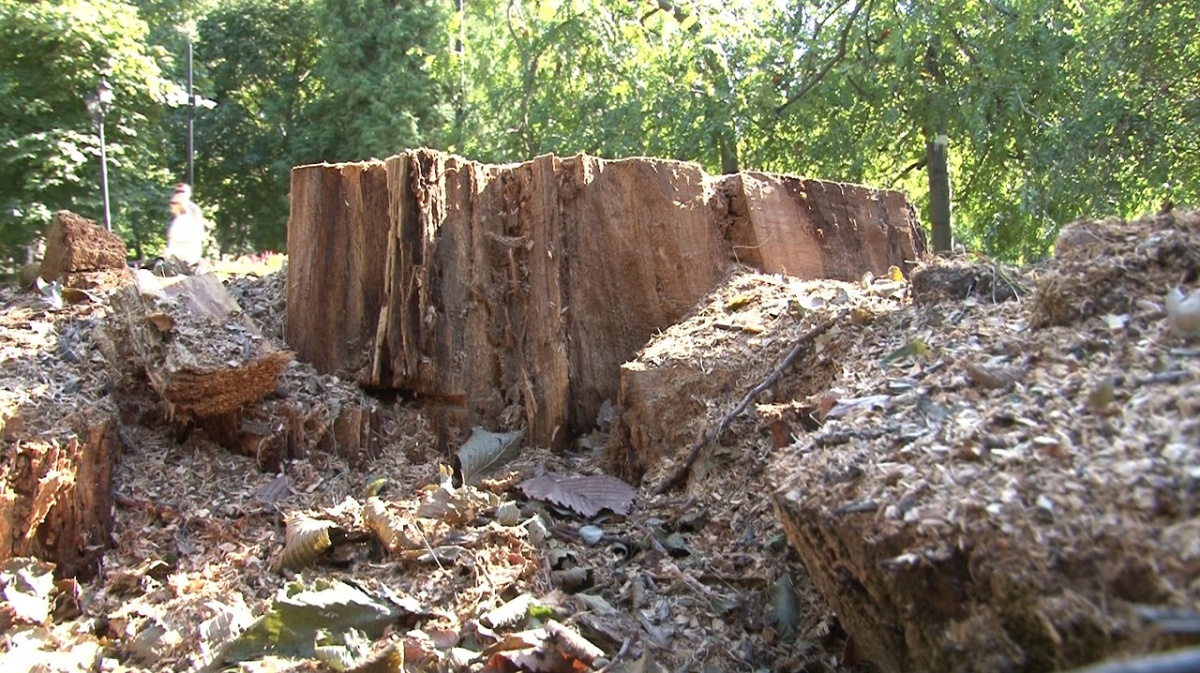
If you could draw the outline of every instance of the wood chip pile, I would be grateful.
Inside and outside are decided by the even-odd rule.
[[[401,671],[396,656],[406,658],[405,670],[442,670],[464,666],[489,670],[595,670],[615,661],[614,670],[699,667],[798,666],[839,652],[845,638],[798,564],[760,487],[765,457],[732,463],[696,495],[637,493],[627,514],[613,514],[610,503],[596,516],[525,496],[520,486],[591,514],[584,488],[603,472],[605,435],[599,428],[564,455],[529,446],[473,485],[455,488],[438,469],[450,457],[439,454],[420,408],[378,401],[374,431],[380,451],[371,460],[347,460],[328,445],[306,444],[276,472],[264,472],[256,456],[235,454],[215,444],[207,430],[168,424],[156,396],[130,374],[112,369],[87,341],[81,357],[95,365],[94,382],[80,389],[108,399],[110,413],[120,413],[121,454],[113,469],[112,548],[103,552],[94,580],[64,580],[18,603],[4,600],[10,624],[0,636],[0,650],[49,670],[215,670],[221,661],[243,660],[247,670],[315,670],[325,658],[312,646],[254,640],[255,623],[269,623],[281,604],[351,585],[369,601],[413,607],[380,632],[363,627],[353,661]],[[9,292],[4,298],[15,327],[4,335],[5,358],[38,360],[51,370],[4,370],[17,382],[78,378],[80,363],[49,357],[76,342],[57,337],[79,311],[88,313],[90,334],[98,334],[106,300],[84,308],[50,309],[35,299]],[[333,419],[344,401],[363,394],[356,387],[293,362],[281,377],[279,400],[326,408]],[[283,284],[270,277],[230,283],[248,316],[272,315]],[[298,569],[284,562],[287,523],[308,522]],[[14,559],[0,583],[9,596],[40,568]],[[64,408],[87,403],[77,396],[56,399]],[[359,637],[345,631],[340,647]],[[559,484],[544,488],[551,473]]]

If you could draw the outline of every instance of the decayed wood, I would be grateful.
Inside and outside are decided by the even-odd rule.
[[[388,179],[382,161],[364,163],[310,166],[294,168],[291,187],[292,215],[288,221],[289,267],[286,304],[297,308],[288,312],[285,340],[323,373],[350,372],[352,376],[365,372],[370,366],[370,350],[375,344],[376,323],[384,289],[382,281],[387,260],[389,223],[388,214],[389,202]]]
[[[657,331],[675,322],[724,276],[729,264],[739,259],[768,270],[820,277],[852,278],[915,259],[925,248],[910,207],[900,194],[760,173],[710,178],[695,164],[651,159],[606,161],[583,155],[567,159],[546,156],[518,165],[491,166],[421,149],[386,160],[384,186],[374,177],[379,165],[301,167],[293,170],[292,211],[289,227],[288,342],[320,371],[346,371],[367,385],[411,391],[433,403],[434,421],[447,433],[477,424],[526,426],[531,442],[560,447],[574,434],[590,429],[604,400],[617,397],[621,366]],[[361,259],[342,251],[349,241],[364,241]],[[361,207],[344,205],[346,192],[356,189]],[[376,197],[386,191],[389,205],[384,213]]]
[[[152,386],[166,404],[169,418],[182,419],[212,417],[233,412],[275,390],[278,377],[291,359],[291,353],[276,349],[266,340],[216,278],[210,275],[176,277],[159,279],[142,270],[137,276],[137,283],[122,289],[114,299],[124,332]]]
[[[67,286],[87,287],[89,278],[99,275],[108,279],[108,284],[129,279],[125,247],[120,237],[106,230],[87,219],[68,211],[58,211],[47,235],[46,252],[39,271],[41,277],[46,280],[62,279]]]
[[[304,458],[316,452],[337,454],[360,466],[379,453],[380,409],[378,405],[346,390],[329,391],[327,399],[301,398],[269,399],[229,412],[200,419],[198,424],[210,438],[231,451],[254,458],[262,471],[280,472],[287,460]]]
[[[778,382],[783,373],[794,363],[798,356],[810,348],[815,340],[839,322],[844,316],[840,315],[822,322],[813,327],[799,339],[780,363],[768,376],[750,390],[735,407],[723,416],[713,429],[707,430],[701,438],[690,446],[685,459],[661,482],[652,489],[652,494],[659,495],[675,488],[684,482],[694,463],[704,447],[718,438],[736,417],[745,411],[749,405],[771,386]]]
[[[867,270],[878,275],[892,265],[907,268],[925,249],[923,230],[916,226],[915,212],[903,194],[895,191],[873,189],[865,186],[755,172],[748,172],[723,178],[716,189],[727,205],[723,226],[737,260],[768,273],[781,273],[804,279],[856,280]]]
[[[33,556],[54,562],[60,575],[88,579],[97,572],[101,555],[108,546],[112,527],[110,489],[112,463],[118,450],[117,427],[115,417],[84,413],[78,418],[81,426],[77,433],[61,439],[45,440],[26,437],[5,441],[0,449],[0,559],[22,556]]]

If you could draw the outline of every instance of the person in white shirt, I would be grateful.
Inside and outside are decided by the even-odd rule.
[[[172,215],[172,220],[167,230],[166,245],[162,256],[166,259],[172,258],[189,265],[197,265],[202,259],[206,233],[205,221],[201,209],[191,200],[192,190],[187,183],[178,183],[169,203],[169,209]]]

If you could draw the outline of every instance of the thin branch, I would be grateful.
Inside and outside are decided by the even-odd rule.
[[[852,77],[848,75],[846,79],[851,86],[859,95],[864,101],[873,103],[873,97],[869,95],[861,85]]]
[[[893,186],[901,181],[910,173],[915,170],[919,170],[925,168],[927,164],[927,157],[922,157],[922,158],[905,167],[891,182]]]
[[[701,439],[692,445],[686,458],[669,476],[650,492],[654,495],[659,495],[672,489],[684,482],[693,465],[705,446],[719,438],[737,416],[741,414],[761,393],[776,383],[801,353],[805,352],[817,338],[837,324],[847,314],[843,312],[820,323],[801,336],[790,351],[768,377],[750,391],[733,410],[720,419],[715,429],[706,432]]]
[[[831,8],[829,12],[815,24],[811,39],[814,44],[819,38],[827,22],[833,18],[847,4],[849,0],[841,0],[843,1]]]
[[[654,0],[659,9],[672,15],[676,21],[682,24],[688,17],[688,13],[678,5],[673,3],[668,0]],[[698,24],[692,27],[693,31],[697,28]]]
[[[836,64],[841,62],[845,57],[850,32],[857,16],[865,4],[860,1],[855,6],[847,20],[839,39],[838,51],[799,91],[775,109],[775,114],[779,115],[787,108],[800,100],[823,80]]]

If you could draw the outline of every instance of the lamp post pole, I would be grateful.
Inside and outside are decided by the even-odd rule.
[[[105,122],[105,113],[102,107],[99,113],[99,135],[101,159],[101,177],[104,219],[106,230],[112,232],[108,183],[106,149],[104,124]]]
[[[105,120],[107,111],[113,100],[113,89],[106,75],[102,75],[94,96],[88,96],[87,105],[97,121],[101,160],[101,183],[105,226],[107,231],[112,231],[110,208],[105,133]]]
[[[195,96],[193,88],[193,44],[189,38],[186,51],[187,85],[188,100],[187,117],[187,184],[194,186],[194,141],[193,137],[195,112]]]

